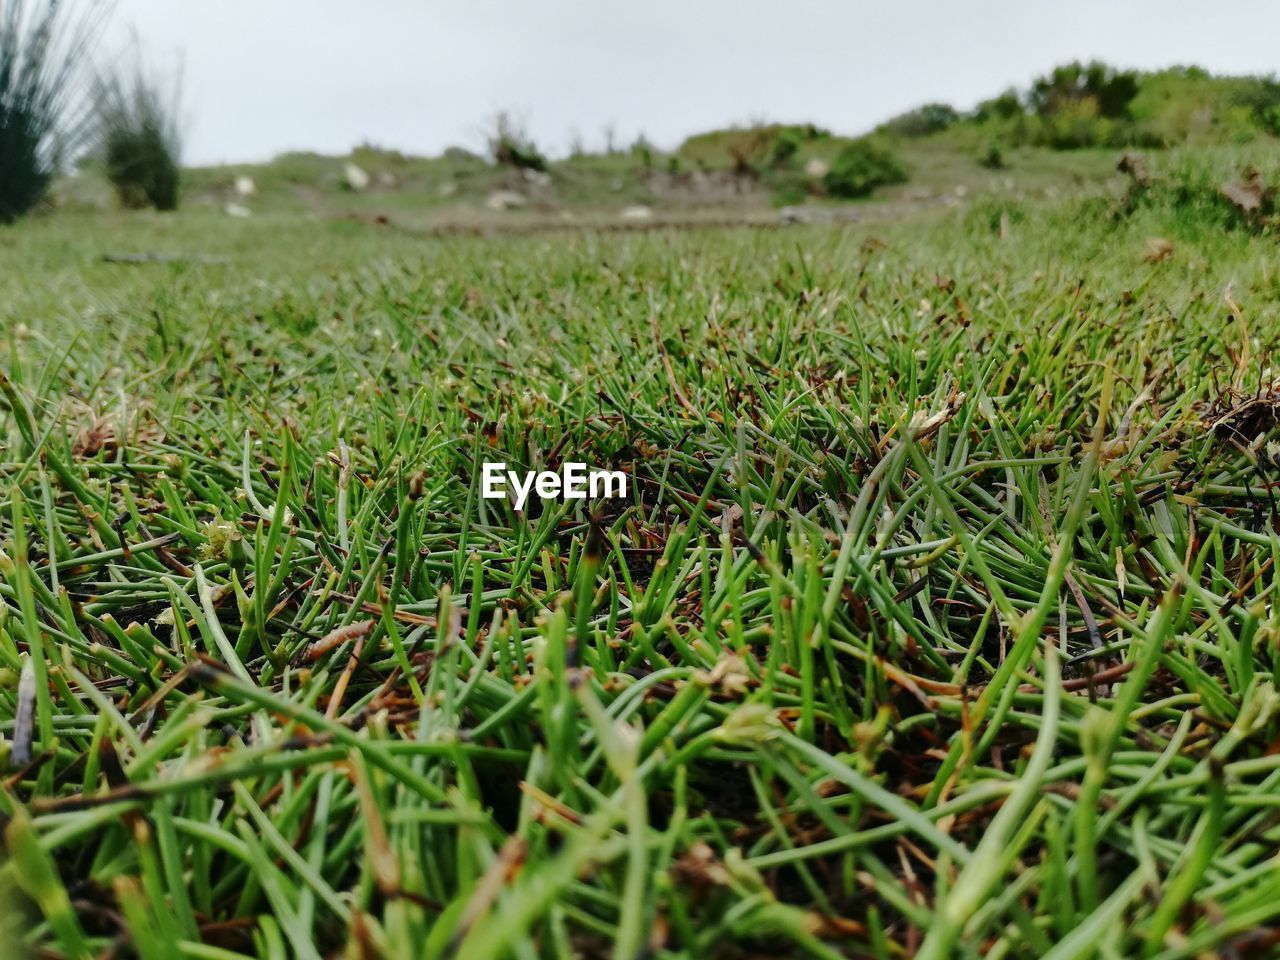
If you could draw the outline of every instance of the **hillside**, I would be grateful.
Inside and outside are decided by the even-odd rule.
[[[642,141],[627,149],[550,158],[501,115],[487,156],[456,147],[437,157],[419,157],[367,145],[339,157],[300,152],[283,155],[267,163],[186,169],[185,202],[246,215],[289,212],[390,222],[411,230],[560,228],[580,225],[640,227],[661,223],[777,222],[780,217],[816,220],[898,218],[907,212],[990,195],[1017,202],[1067,193],[1123,191],[1126,180],[1115,170],[1122,151],[1135,148],[1156,156],[1181,149],[1229,153],[1243,164],[1265,165],[1280,149],[1280,84],[1272,78],[1216,76],[1190,66],[1140,74],[1095,64],[1067,64],[1048,73],[1022,90],[1009,90],[964,111],[935,102],[890,119],[866,135],[850,136],[805,123],[729,127],[695,134],[667,151]],[[91,169],[62,184],[58,200],[65,208],[112,206],[113,196],[103,177]]]

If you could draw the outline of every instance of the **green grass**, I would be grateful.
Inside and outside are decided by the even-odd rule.
[[[283,211],[237,222],[198,207],[177,216],[66,213],[0,233],[0,301],[4,314],[0,602],[0,726],[6,754],[0,919],[35,956],[673,957],[1188,957],[1270,943],[1280,904],[1276,835],[1279,540],[1268,484],[1280,289],[1272,234],[1228,229],[1157,202],[1112,221],[1108,197],[1046,203],[995,193],[962,210],[865,227],[434,239]],[[549,466],[570,458],[630,471],[630,501],[513,510],[478,496],[479,461]],[[196,253],[221,260],[128,266],[98,261],[120,249]],[[1151,235],[1172,241],[1171,260],[1143,261]]]

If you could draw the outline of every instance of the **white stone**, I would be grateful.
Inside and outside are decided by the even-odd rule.
[[[805,163],[804,172],[807,177],[814,179],[825,177],[829,170],[828,164],[823,160],[816,158],[812,158]]]
[[[224,208],[226,215],[238,218],[247,218],[252,215],[251,210],[247,207],[240,204],[230,203]]]
[[[237,196],[243,199],[248,199],[256,196],[258,192],[255,182],[251,177],[244,175],[240,175],[235,178],[234,189]]]
[[[634,222],[643,222],[652,220],[654,216],[652,209],[644,205],[635,205],[626,207],[622,210],[620,215],[622,220]]]
[[[370,185],[371,179],[369,174],[355,163],[349,162],[345,164],[344,172],[345,180],[348,187],[354,191],[361,191],[366,189]]]

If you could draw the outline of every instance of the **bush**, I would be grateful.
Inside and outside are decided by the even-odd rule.
[[[1114,120],[1100,114],[1095,100],[1088,98],[1078,101],[1062,103],[1054,112],[1040,116],[1037,125],[1033,130],[1033,143],[1058,150],[1069,150],[1108,146],[1123,146],[1127,141],[1128,128]]]
[[[175,82],[172,92],[167,95],[156,78],[139,65],[130,75],[118,75],[100,79],[97,88],[97,103],[102,142],[101,147],[106,174],[123,205],[130,208],[153,207],[158,210],[174,210],[178,207],[180,183],[180,139],[177,120],[180,84]]]
[[[546,170],[547,162],[528,134],[523,123],[507,111],[499,111],[491,122],[491,130],[487,137],[490,154],[497,164],[518,169]]]
[[[689,136],[676,151],[682,158],[703,169],[722,167],[726,161],[738,175],[757,176],[771,169],[783,169],[793,162],[802,146],[831,137],[830,132],[811,123],[797,124],[773,124],[758,122],[749,126],[715,130]]]
[[[997,142],[991,142],[987,146],[984,152],[979,156],[978,161],[979,165],[990,170],[1000,170],[1005,169],[1006,165],[1002,148]]]
[[[929,103],[915,109],[899,115],[881,125],[880,130],[885,133],[910,138],[920,138],[946,130],[961,119],[961,115],[951,105],[944,103]]]
[[[1023,115],[1025,111],[1018,93],[1015,89],[1009,89],[997,97],[981,102],[975,110],[972,116],[976,122],[983,123],[991,120],[1002,121],[1008,121]]]
[[[843,198],[858,198],[867,196],[877,187],[905,182],[908,178],[907,168],[897,154],[883,144],[865,138],[851,142],[837,155],[823,181],[827,192],[832,196]]]
[[[775,168],[784,168],[790,165],[800,150],[802,143],[802,135],[794,129],[785,128],[780,130],[774,140],[771,151],[770,164]]]
[[[1079,104],[1089,102],[1093,112],[1102,117],[1115,119],[1127,116],[1129,106],[1139,92],[1140,83],[1138,73],[1131,71],[1121,71],[1097,61],[1086,64],[1074,62],[1055,68],[1050,75],[1038,79],[1033,83],[1028,100],[1034,112],[1044,116],[1070,111]]]
[[[55,170],[81,145],[88,130],[83,65],[105,15],[105,4],[92,0],[80,4],[47,0],[6,0],[0,8],[0,223],[11,223],[34,207],[44,196]]]
[[[1175,151],[1163,159],[1160,169],[1149,173],[1144,165],[1135,170],[1133,164],[1126,162],[1121,168],[1130,175],[1130,189],[1112,206],[1113,219],[1124,219],[1143,213],[1163,219],[1161,230],[1190,237],[1218,234],[1224,231],[1237,229],[1252,233],[1273,233],[1280,225],[1280,167],[1274,159],[1253,150],[1220,149]]]

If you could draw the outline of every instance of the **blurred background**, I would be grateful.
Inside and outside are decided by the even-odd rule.
[[[184,60],[190,120],[187,154],[193,164],[267,159],[287,149],[342,153],[365,140],[414,153],[438,153],[452,145],[477,147],[480,119],[503,107],[522,113],[529,133],[552,157],[566,154],[577,138],[592,150],[644,136],[668,150],[696,131],[756,120],[811,122],[846,134],[864,132],[893,115],[938,99],[965,110],[1009,87],[1023,87],[1059,63],[1099,59],[1118,67],[1147,69],[1192,63],[1217,73],[1266,73],[1276,69],[1280,11],[1265,2],[1213,4],[1140,0],[1062,4],[1005,0],[957,4],[941,0],[896,4],[815,0],[750,2],[657,0],[642,5],[559,0],[537,3],[301,0],[228,0],[215,4],[175,4],[168,0],[121,0],[116,9],[117,33],[134,29],[152,51]]]
[[[411,227],[515,226],[586,219],[629,224],[691,220],[837,219],[900,214],[904,206],[948,204],[975,191],[1042,194],[1117,181],[1117,151],[1238,146],[1280,136],[1280,86],[1274,79],[1280,8],[1261,2],[1092,2],[1065,4],[1011,2],[882,4],[819,2],[593,4],[558,0],[539,4],[308,0],[174,4],[165,0],[3,0],[5,74],[2,219],[47,209],[172,208],[189,202],[243,218],[266,212],[347,213]]]

